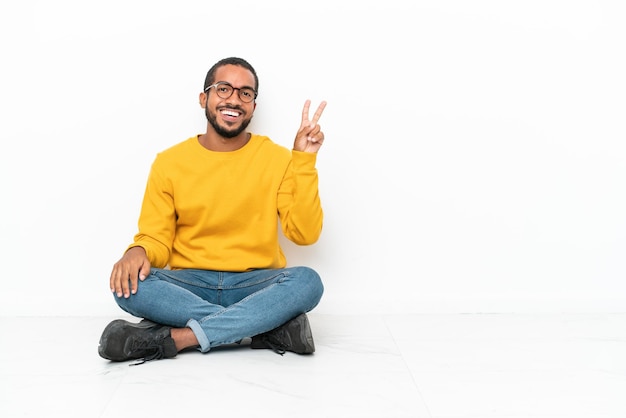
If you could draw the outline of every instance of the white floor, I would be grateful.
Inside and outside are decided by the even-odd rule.
[[[391,315],[353,316],[309,313],[317,350],[311,357],[290,353],[280,356],[268,350],[252,350],[245,345],[219,349],[203,355],[197,352],[182,353],[176,358],[129,367],[128,363],[111,363],[98,357],[97,346],[101,331],[112,318],[0,318],[3,335],[0,350],[0,417],[116,417],[246,416],[256,417],[372,417],[381,418],[404,417],[543,418],[550,417],[583,418],[626,417],[626,314],[568,315]]]

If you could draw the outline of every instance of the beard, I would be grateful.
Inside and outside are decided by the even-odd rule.
[[[210,112],[208,108],[205,109],[205,114],[208,121],[216,132],[216,133],[225,138],[233,138],[245,131],[251,121],[252,117],[243,120],[240,126],[229,130],[219,125],[217,121],[217,117],[215,113]]]

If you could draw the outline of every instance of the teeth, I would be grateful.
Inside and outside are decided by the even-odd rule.
[[[225,109],[222,113],[226,115],[233,116],[233,117],[237,117],[239,114],[239,113],[232,111],[226,110]]]

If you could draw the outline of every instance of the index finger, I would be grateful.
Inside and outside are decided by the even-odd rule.
[[[326,101],[322,101],[318,107],[313,117],[313,120],[309,124],[309,111],[311,100],[306,100],[303,108],[302,115],[302,125],[307,125],[307,124],[312,126],[316,125],[320,118],[326,105]]]
[[[327,103],[326,101],[322,101],[318,107],[315,113],[312,121],[312,125],[316,125],[320,118],[325,108]]]

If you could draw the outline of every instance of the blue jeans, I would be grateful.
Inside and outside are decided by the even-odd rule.
[[[244,338],[260,334],[275,328],[300,314],[312,310],[319,302],[323,293],[323,284],[318,274],[309,267],[293,267],[281,269],[262,269],[245,272],[224,272],[192,269],[172,270],[152,268],[149,276],[143,281],[139,281],[137,293],[127,298],[114,296],[117,303],[122,309],[132,315],[176,328],[189,327],[194,332],[202,352],[207,352],[213,347],[240,341]]]

